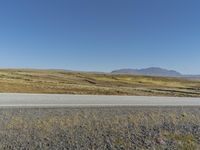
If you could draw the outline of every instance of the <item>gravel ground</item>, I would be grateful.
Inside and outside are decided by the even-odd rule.
[[[100,107],[96,108],[82,107],[72,108],[4,108],[0,108],[0,149],[7,149],[14,150],[12,149],[29,150],[35,149],[50,150],[48,149],[57,150],[73,150],[75,149],[80,150],[97,149],[101,150],[103,149],[110,150],[114,149],[119,150],[136,149],[140,150],[143,149],[186,149],[190,150],[195,149],[200,149],[200,107]]]

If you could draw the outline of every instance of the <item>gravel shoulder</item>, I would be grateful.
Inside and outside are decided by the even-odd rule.
[[[200,149],[200,107],[179,107],[181,106],[173,107],[126,107],[83,107],[43,108],[0,108],[0,149],[55,149],[75,149],[79,150],[90,149],[125,149]]]

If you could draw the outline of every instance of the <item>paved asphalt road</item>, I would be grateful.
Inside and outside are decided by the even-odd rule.
[[[99,96],[79,95],[47,94],[8,94],[4,93],[6,94],[0,94],[0,107],[60,107],[81,106],[200,106],[200,98],[187,98],[167,97],[157,97],[135,96]]]

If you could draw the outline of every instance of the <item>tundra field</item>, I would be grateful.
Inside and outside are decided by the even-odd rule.
[[[118,95],[157,96],[179,96],[196,97],[200,97],[200,80],[192,80],[181,78],[156,77],[144,76],[122,75],[111,74],[95,73],[73,72],[58,70],[39,70],[17,69],[0,69],[0,92],[9,93],[46,93],[71,94],[75,94],[114,95]]]
[[[47,150],[51,149],[53,150],[58,149],[65,150],[89,150],[87,149],[95,150],[99,149],[100,150],[127,150],[164,149],[168,150],[175,149],[191,150],[200,149],[200,108],[196,107],[114,107],[96,107],[98,108],[82,107],[75,108],[69,107],[71,108],[41,108],[43,109],[35,108],[4,108],[0,109],[0,149],[28,149],[33,150],[38,149]]]

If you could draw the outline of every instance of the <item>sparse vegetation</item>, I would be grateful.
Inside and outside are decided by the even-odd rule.
[[[197,107],[148,107],[103,107],[93,108],[85,107],[77,108],[11,108],[13,109],[5,108],[0,109],[0,149],[70,149],[104,149],[108,150],[113,149],[131,149],[180,149],[191,150],[200,148],[200,109]]]
[[[133,95],[156,96],[179,96],[200,97],[200,81],[196,80],[189,80],[178,78],[156,77],[125,75],[101,74],[95,73],[73,72],[68,72],[60,70],[28,70],[23,69],[19,70],[11,69],[0,70],[0,92],[6,92],[29,93],[49,93],[72,94],[92,94],[115,95]]]

